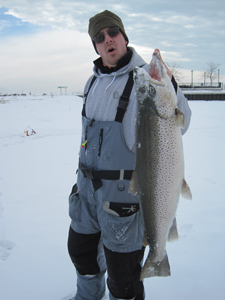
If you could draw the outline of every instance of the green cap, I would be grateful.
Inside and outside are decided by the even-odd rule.
[[[95,44],[93,40],[96,35],[103,29],[106,28],[115,27],[119,27],[121,32],[123,35],[126,41],[129,42],[129,40],[126,34],[123,23],[119,16],[108,10],[106,10],[102,12],[97,14],[91,18],[89,20],[89,27],[88,32],[92,40],[93,44],[96,50]]]

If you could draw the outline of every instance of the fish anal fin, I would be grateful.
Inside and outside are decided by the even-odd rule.
[[[187,199],[192,200],[192,194],[190,188],[185,179],[183,179],[182,187],[181,190],[181,194],[183,198]]]
[[[166,253],[162,261],[158,262],[151,262],[151,261],[148,257],[141,272],[140,279],[143,280],[144,278],[155,277],[166,277],[171,276],[170,267],[168,257]]]
[[[174,219],[168,235],[168,240],[169,242],[173,241],[178,240],[179,237],[177,227],[177,222],[175,217]]]
[[[185,128],[185,119],[184,115],[180,110],[176,108],[175,111],[175,123],[177,127]]]
[[[132,176],[130,184],[128,191],[130,193],[134,195],[136,195],[138,193],[139,185],[138,181],[137,172],[134,170],[132,174]]]

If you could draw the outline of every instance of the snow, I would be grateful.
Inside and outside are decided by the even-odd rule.
[[[68,196],[76,178],[75,172],[78,164],[78,153],[80,146],[81,118],[82,99],[76,96],[67,95],[53,96],[0,97],[0,299],[7,300],[58,300],[67,299],[76,292],[76,277],[74,269],[67,252],[67,238],[70,221],[68,214]],[[225,164],[224,154],[225,146],[225,101],[189,101],[193,114],[190,128],[183,138],[184,143],[186,170],[186,179],[192,191],[193,201],[181,199],[177,214],[179,241],[166,244],[171,267],[172,276],[167,278],[151,278],[145,280],[146,300],[158,300],[162,299],[185,300],[225,300],[225,294],[225,190],[225,178],[224,174]],[[29,126],[37,133],[27,137],[24,131]]]

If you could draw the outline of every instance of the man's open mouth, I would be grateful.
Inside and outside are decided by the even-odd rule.
[[[114,51],[116,49],[112,48],[109,48],[108,51],[110,53]]]

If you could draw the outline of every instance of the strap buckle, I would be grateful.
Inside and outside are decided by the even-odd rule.
[[[128,105],[129,97],[122,95],[119,101],[119,108],[126,110],[126,109]]]
[[[94,179],[94,175],[92,170],[83,168],[80,168],[85,178],[92,179]]]

